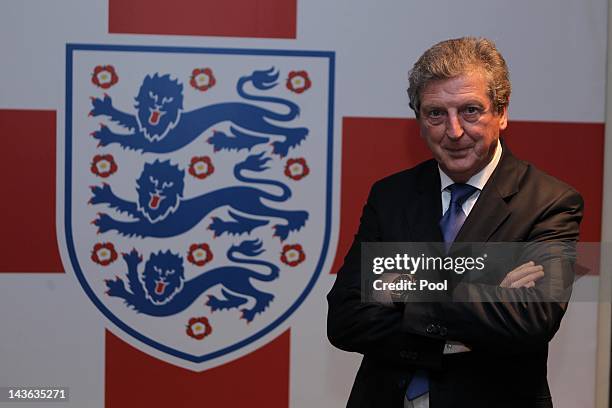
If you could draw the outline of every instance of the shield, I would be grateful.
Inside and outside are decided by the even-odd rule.
[[[109,328],[137,347],[178,364],[201,368],[224,356],[237,357],[289,324],[288,319],[306,298],[319,277],[329,245],[332,207],[333,53],[319,52],[83,45],[68,45],[63,195],[64,221],[63,244],[73,271],[87,296],[112,324]]]

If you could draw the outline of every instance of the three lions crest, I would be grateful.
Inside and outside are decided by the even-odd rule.
[[[270,333],[276,326],[289,324],[288,316],[301,304],[321,272],[331,230],[332,175],[331,70],[333,54],[272,51],[249,55],[248,51],[145,49],[134,53],[134,46],[117,55],[118,46],[101,47],[68,46],[68,106],[65,141],[66,171],[64,182],[66,230],[63,237],[74,273],[90,298],[115,327],[132,336],[136,347],[140,341],[188,364],[202,369],[215,364],[215,358],[230,353],[248,352],[250,343]],[[114,80],[106,84],[99,72],[112,70]]]

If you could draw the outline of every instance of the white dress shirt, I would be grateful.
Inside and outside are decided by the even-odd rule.
[[[502,152],[501,144],[498,139],[493,158],[482,170],[470,178],[466,183],[476,188],[476,191],[469,197],[465,201],[462,205],[462,210],[468,217],[482,190],[497,166],[500,160]],[[448,187],[455,183],[438,165],[441,183],[442,214],[446,213],[450,205],[451,194]],[[470,349],[461,343],[450,341],[446,343],[444,351],[445,354],[464,352],[470,351]]]
[[[502,152],[502,148],[501,144],[498,140],[495,152],[491,161],[479,172],[470,178],[466,183],[473,186],[477,189],[462,205],[463,211],[468,217],[482,190],[499,163]],[[449,209],[451,195],[448,187],[455,183],[438,165],[441,183],[442,215]],[[412,401],[404,400],[404,408],[429,408],[429,392]],[[444,354],[450,354],[471,351],[468,347],[459,342],[449,341],[445,344]]]
[[[491,161],[479,172],[470,178],[466,183],[478,189],[463,203],[462,208],[467,217],[470,213],[478,198],[482,190],[497,166],[501,158],[502,152],[501,144],[498,140],[494,155]],[[442,215],[449,209],[451,195],[448,189],[449,186],[455,183],[438,165],[441,183]]]

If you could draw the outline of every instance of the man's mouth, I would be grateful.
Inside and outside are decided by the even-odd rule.
[[[455,148],[444,148],[444,149],[449,155],[454,156],[462,156],[466,154],[470,151],[472,147],[468,146],[469,147]]]

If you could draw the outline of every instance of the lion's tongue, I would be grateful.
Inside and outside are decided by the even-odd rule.
[[[163,282],[157,282],[155,289],[155,292],[158,294],[162,294],[164,291],[166,284]]]
[[[149,207],[153,209],[155,209],[158,207],[160,199],[160,196],[158,195],[152,195],[149,203]]]
[[[149,119],[149,123],[153,125],[155,125],[159,122],[160,112],[158,111],[152,111]]]

